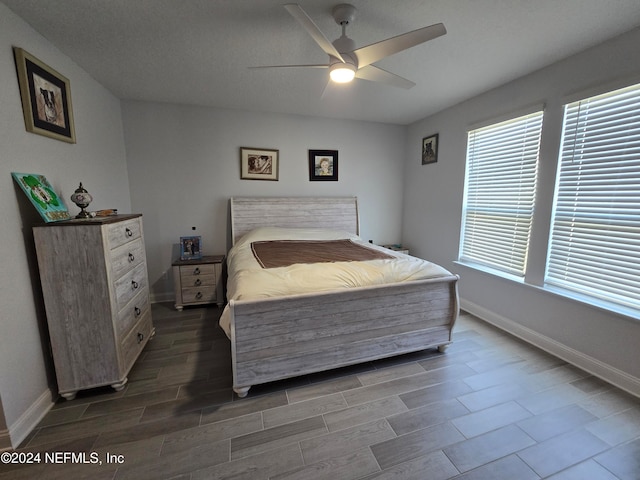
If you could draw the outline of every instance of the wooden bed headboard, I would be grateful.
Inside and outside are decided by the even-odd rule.
[[[359,223],[357,197],[232,197],[230,201],[232,240],[234,244],[241,237],[255,228],[270,226],[289,228],[323,228],[346,231],[350,233],[359,234]]]

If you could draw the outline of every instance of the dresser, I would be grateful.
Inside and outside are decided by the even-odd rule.
[[[224,296],[222,290],[222,264],[224,260],[224,255],[209,255],[199,259],[177,260],[172,263],[175,294],[175,306],[176,310],[182,310],[184,306],[217,303],[218,306],[222,306]]]
[[[60,396],[72,400],[79,390],[109,385],[118,391],[124,389],[129,371],[154,332],[151,314],[142,218],[139,213],[88,219],[76,219],[37,226],[33,229],[52,352]]]

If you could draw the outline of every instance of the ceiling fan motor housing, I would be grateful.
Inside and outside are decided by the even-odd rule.
[[[349,24],[354,21],[356,12],[356,8],[350,4],[339,4],[334,7],[332,11],[332,15],[337,24],[341,25],[345,25]]]

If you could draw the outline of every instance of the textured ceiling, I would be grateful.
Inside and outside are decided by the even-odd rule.
[[[328,74],[322,69],[249,70],[250,66],[281,64],[326,63],[327,57],[295,19],[281,6],[287,0],[0,0],[119,98],[343,118],[401,124],[408,124],[627,31],[640,25],[640,1],[632,0],[350,0],[357,9],[357,19],[346,31],[359,47],[442,21],[449,32],[444,36],[381,60],[376,65],[417,83],[410,91],[357,79],[347,87],[326,89]],[[297,1],[331,41],[342,33],[330,14],[338,0],[301,0]]]

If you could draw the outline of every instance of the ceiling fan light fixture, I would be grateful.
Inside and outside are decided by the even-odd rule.
[[[330,68],[330,76],[331,80],[337,83],[348,83],[352,81],[355,77],[356,69],[354,65],[347,63],[334,63]]]

